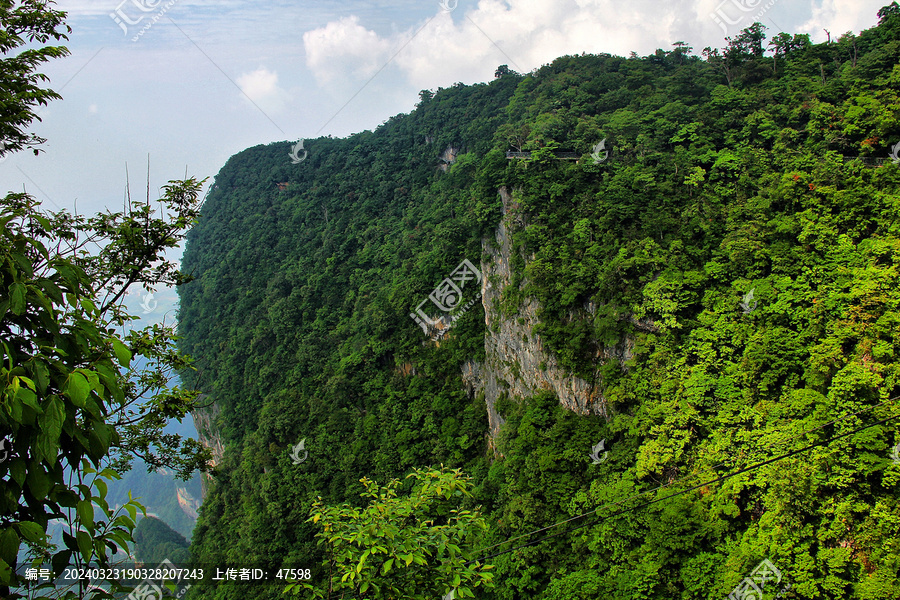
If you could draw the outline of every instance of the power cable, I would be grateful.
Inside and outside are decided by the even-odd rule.
[[[636,498],[661,490],[699,475],[695,473],[645,491],[634,494],[628,498],[606,504],[593,510],[533,531],[504,541],[482,549],[478,552],[483,552],[510,542],[527,537],[569,522],[583,518],[608,507],[624,503]],[[788,442],[796,440],[817,430],[828,426],[850,417],[876,409],[894,400],[900,399],[900,395],[896,397],[889,398],[877,404],[852,413],[848,413],[830,421],[801,433],[786,441]],[[717,469],[731,461],[726,461],[705,469],[700,474]]]
[[[652,500],[628,509],[621,510],[604,517],[538,539],[519,546],[484,557],[469,560],[464,565],[485,560],[542,542],[548,539],[608,520],[621,515],[689,492],[724,480],[807,451],[811,449],[890,421],[900,417],[900,413],[882,420],[807,446],[761,462],[720,477],[706,481],[670,495]],[[484,549],[482,551],[547,530],[562,524],[591,515],[609,506],[619,505],[641,496],[675,484],[678,480],[676,481],[613,503],[609,503],[594,510],[514,538],[509,539]],[[811,432],[849,417],[885,404],[887,400],[878,405],[842,416],[830,422],[798,435],[794,439]]]

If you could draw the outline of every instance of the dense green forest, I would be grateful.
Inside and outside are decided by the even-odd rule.
[[[154,567],[168,559],[171,563],[184,564],[189,560],[188,542],[184,537],[161,520],[151,516],[147,516],[139,520],[134,532],[135,546],[135,560],[150,567]]]
[[[180,287],[179,346],[198,366],[181,378],[220,408],[217,425],[224,447],[193,535],[191,553],[196,563],[312,566],[312,583],[327,581],[317,524],[307,521],[317,496],[327,505],[359,501],[363,476],[383,483],[432,464],[462,469],[474,482],[471,507],[480,506],[488,527],[475,548],[492,547],[495,587],[477,596],[507,600],[726,598],[766,559],[781,572],[766,598],[789,586],[786,598],[900,600],[900,463],[890,456],[900,437],[900,362],[900,281],[894,254],[900,247],[900,145],[900,22],[900,8],[895,2],[879,11],[874,28],[821,44],[755,24],[726,41],[726,48],[696,52],[684,41],[648,56],[568,55],[525,75],[501,67],[492,82],[422,92],[415,110],[353,137],[305,140],[306,159],[293,165],[288,142],[252,147],[232,157],[218,174],[187,242],[182,268],[197,279]],[[540,336],[546,356],[590,386],[592,415],[568,411],[548,388],[523,397],[507,390],[494,405],[505,423],[491,437],[484,391],[474,394],[462,379],[465,366],[486,361],[486,340],[503,322],[524,323],[520,307],[536,300],[540,324],[522,337]],[[409,313],[466,258],[488,274],[501,218],[509,224],[511,282],[488,278],[501,299],[488,313],[476,302],[438,342],[428,338]],[[192,588],[192,598],[279,598],[284,586]],[[588,456],[601,439],[610,453],[600,462]],[[308,457],[298,464],[290,452],[303,439]],[[574,520],[531,537],[505,541],[570,519]],[[519,356],[501,356],[514,374]],[[504,216],[500,190],[512,197]],[[532,152],[508,161],[506,151]]]

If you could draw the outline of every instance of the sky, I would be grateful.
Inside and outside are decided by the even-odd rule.
[[[30,130],[47,139],[40,156],[24,151],[0,159],[0,190],[28,191],[49,210],[76,209],[82,214],[121,209],[126,189],[126,168],[133,197],[146,198],[148,165],[151,200],[157,199],[165,182],[189,176],[208,179],[204,192],[229,157],[254,145],[330,136],[343,137],[376,127],[393,115],[413,111],[420,90],[490,81],[499,64],[525,74],[565,54],[598,53],[647,55],[683,40],[699,55],[705,46],[724,48],[726,36],[734,36],[756,20],[766,25],[769,39],[780,31],[810,34],[813,41],[870,28],[877,24],[877,11],[890,0],[399,0],[387,3],[368,0],[223,0],[59,0],[54,7],[68,13],[70,56],[45,63],[40,70],[51,79],[47,85],[64,97],[44,108]],[[174,290],[159,290],[147,301],[146,291],[134,290],[131,298],[141,316],[159,321],[175,306]]]

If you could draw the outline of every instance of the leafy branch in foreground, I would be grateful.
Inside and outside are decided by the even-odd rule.
[[[92,495],[92,486],[101,489],[101,481],[89,486],[82,481],[88,461],[98,468],[115,453],[119,468],[127,467],[129,454],[144,456],[152,466],[166,464],[186,476],[193,470],[206,468],[208,453],[197,444],[161,434],[167,419],[182,418],[194,405],[197,392],[167,388],[167,371],[190,366],[190,360],[174,351],[174,329],[156,326],[122,335],[118,332],[133,318],[120,303],[129,284],[179,283],[186,279],[163,255],[180,241],[184,229],[197,217],[201,182],[191,179],[167,185],[161,203],[175,210],[175,214],[151,219],[149,202],[124,213],[106,213],[90,219],[62,212],[44,214],[35,200],[25,194],[10,194],[0,201],[0,399],[0,437],[11,439],[11,459],[0,465],[0,475],[7,483],[0,494],[0,596],[11,597],[10,587],[29,585],[14,573],[23,539],[30,545],[32,554],[50,560],[56,574],[73,559],[108,563],[107,550],[127,549],[134,522],[115,517],[103,503],[105,494]],[[63,534],[66,549],[51,556],[46,533],[50,519],[66,519],[71,533]],[[93,514],[96,505],[104,515],[95,524]],[[93,253],[87,251],[88,243],[97,246]]]
[[[327,574],[327,588],[296,582],[285,587],[285,592],[299,593],[304,589],[312,592],[314,598],[429,599],[443,596],[453,589],[457,598],[474,597],[473,588],[492,587],[491,566],[478,563],[467,565],[471,548],[487,527],[478,511],[461,510],[458,506],[464,497],[470,497],[470,479],[458,469],[416,470],[406,477],[417,480],[408,496],[398,497],[399,480],[393,479],[384,487],[366,478],[361,479],[366,491],[359,496],[370,499],[367,508],[359,509],[346,504],[325,508],[319,499],[312,507],[309,522],[321,523],[323,529],[316,536],[327,548],[328,559],[322,564]]]

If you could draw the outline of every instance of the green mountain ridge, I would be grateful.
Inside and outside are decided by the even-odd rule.
[[[179,346],[199,368],[180,377],[217,404],[216,432],[199,432],[222,446],[190,545],[197,564],[308,565],[314,583],[328,580],[309,514],[313,501],[358,503],[364,476],[383,483],[430,464],[462,468],[477,484],[471,506],[480,506],[490,527],[478,547],[492,549],[496,587],[478,598],[607,599],[722,598],[744,586],[763,560],[778,570],[777,588],[765,587],[766,599],[789,586],[788,598],[900,599],[900,463],[890,458],[898,430],[900,289],[895,257],[900,250],[900,166],[891,157],[900,142],[900,5],[879,10],[879,26],[816,45],[804,35],[778,34],[770,42],[758,23],[698,57],[684,41],[646,57],[564,56],[525,76],[500,67],[494,82],[421,92],[416,110],[349,138],[305,140],[306,159],[294,165],[287,142],[256,146],[232,156],[217,176],[186,246],[182,268],[197,279],[180,287]],[[279,598],[284,586],[191,588],[192,598]],[[484,278],[440,299],[463,310],[443,312],[434,298],[465,258]],[[291,452],[302,439],[307,456],[298,464]],[[414,318],[418,306],[429,319],[422,327]],[[538,536],[506,541],[553,525]]]
[[[139,521],[134,533],[135,541],[135,559],[145,565],[158,565],[167,560],[175,564],[185,564],[189,558],[189,544],[186,538],[170,527],[162,520],[148,516]]]

